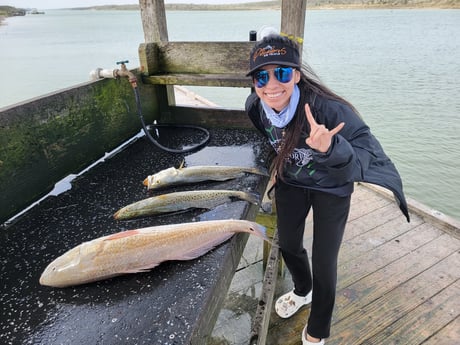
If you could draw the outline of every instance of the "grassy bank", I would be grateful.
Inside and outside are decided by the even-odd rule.
[[[26,14],[26,10],[18,8],[16,8],[12,6],[2,6],[4,5],[0,6],[0,25],[2,25],[2,23],[6,17],[17,16],[23,16]]]

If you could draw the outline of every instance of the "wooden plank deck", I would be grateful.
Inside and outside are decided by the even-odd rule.
[[[352,198],[352,207],[339,258],[336,306],[334,311],[330,338],[325,343],[329,345],[398,344],[451,345],[460,343],[460,224],[457,220],[449,219],[410,200],[411,222],[407,223],[392,198],[378,189],[358,184]],[[236,345],[249,344],[251,324],[254,317],[262,287],[263,272],[262,245],[258,239],[250,238],[236,274],[231,285],[224,306],[207,345],[228,344]],[[279,318],[272,309],[266,345],[301,345],[300,335],[309,314],[309,307],[305,307],[295,316],[287,320]],[[288,272],[277,280],[275,298],[292,287],[290,276]],[[308,216],[304,241],[307,250],[311,249],[312,233],[311,216]]]

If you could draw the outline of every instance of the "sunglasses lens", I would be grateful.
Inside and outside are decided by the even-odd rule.
[[[268,83],[269,79],[269,75],[268,71],[263,70],[261,71],[257,71],[259,72],[255,73],[254,78],[256,83],[256,87],[258,88],[262,88],[263,87]]]
[[[293,69],[289,67],[278,67],[274,69],[274,74],[277,80],[282,83],[287,83],[291,81],[293,76]]]
[[[275,77],[279,82],[283,83],[287,83],[291,81],[293,76],[293,70],[295,70],[291,67],[278,67],[273,70],[274,72]],[[257,88],[261,88],[267,85],[268,82],[270,77],[269,74],[269,70],[260,70],[254,74],[254,78],[255,84]]]

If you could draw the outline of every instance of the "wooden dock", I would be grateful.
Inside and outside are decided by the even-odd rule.
[[[339,258],[337,296],[330,337],[327,341],[327,345],[390,344],[400,344],[449,345],[460,344],[460,231],[459,222],[410,200],[411,222],[407,223],[390,195],[370,186],[358,184],[352,198],[352,207]],[[237,345],[249,344],[251,327],[261,292],[263,275],[262,244],[258,239],[250,238],[231,286],[208,345],[227,344]],[[301,344],[300,335],[309,314],[308,306],[288,320],[279,318],[272,308],[266,345]],[[287,271],[276,283],[275,299],[293,286]],[[312,236],[312,224],[310,215],[307,221],[304,243],[307,249],[311,248]]]

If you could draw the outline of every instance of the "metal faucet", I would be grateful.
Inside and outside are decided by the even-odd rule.
[[[137,88],[137,79],[135,75],[130,71],[127,69],[126,64],[130,61],[127,60],[123,61],[116,62],[117,65],[121,65],[121,69],[115,69],[113,74],[117,77],[127,77],[133,88]]]

